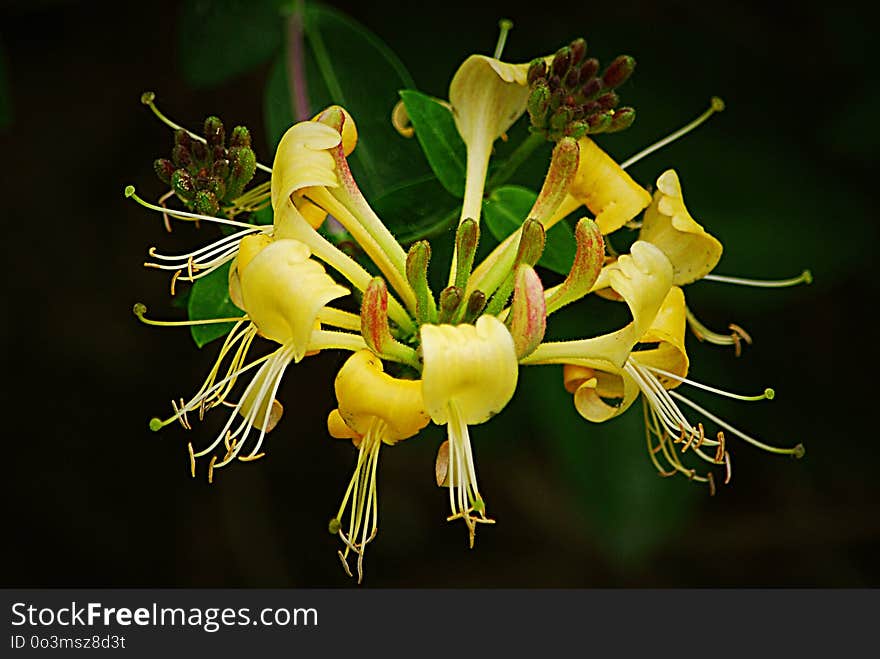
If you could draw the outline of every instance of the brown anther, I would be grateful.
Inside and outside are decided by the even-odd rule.
[[[189,279],[192,280],[193,276],[193,258],[194,257],[190,256],[187,261],[187,271]]]
[[[173,297],[176,293],[176,283],[178,278],[181,274],[182,270],[177,270],[172,277],[170,287],[170,292]]]
[[[679,422],[679,428],[680,436],[675,439],[673,443],[683,443],[685,440],[685,429],[683,424]]]
[[[191,472],[191,476],[195,479],[195,473],[196,465],[193,446],[191,442],[188,442],[188,449],[190,461]]]
[[[209,463],[208,472],[208,480],[209,484],[213,484],[213,476],[214,466],[217,459],[216,456],[212,456],[212,457]]]
[[[706,476],[709,489],[710,496],[715,496],[716,490],[713,472],[709,471]]]
[[[699,438],[694,448],[700,448],[702,445],[705,438],[705,434],[703,424],[698,422]]]
[[[723,431],[719,431],[717,435],[718,447],[717,445],[716,453],[713,461],[717,464],[721,464],[724,458],[725,452],[725,437]]]
[[[746,344],[751,345],[752,343],[752,339],[748,333],[741,327],[736,324],[730,323],[728,327],[732,332],[746,342]]]
[[[726,474],[724,484],[728,485],[732,477],[732,468],[731,461],[729,453],[725,451],[724,456],[725,463],[726,469]]]
[[[682,448],[682,453],[686,452],[693,444],[697,436],[697,432],[692,428],[689,433],[688,440],[686,444]]]
[[[343,566],[343,568],[346,573],[348,577],[353,577],[344,555],[342,551],[338,549],[338,555]]]

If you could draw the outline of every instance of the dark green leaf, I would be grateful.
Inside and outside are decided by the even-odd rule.
[[[359,141],[349,160],[355,178],[367,198],[372,200],[413,179],[418,179],[430,171],[416,141],[402,138],[391,125],[391,113],[398,99],[398,89],[415,87],[411,77],[396,55],[375,35],[353,20],[330,8],[310,3],[305,8],[305,75],[311,116],[330,104],[336,103],[346,108],[354,119],[358,129]],[[287,65],[284,61],[286,52],[272,70],[266,92],[266,114],[270,141],[274,146],[283,133],[294,121],[287,81]]]
[[[438,100],[415,90],[402,90],[400,94],[420,145],[433,171],[448,192],[461,199],[464,195],[467,161],[466,147],[459,134],[450,109]]]
[[[417,240],[434,235],[452,226],[460,211],[460,202],[449,194],[432,175],[428,174],[420,179],[412,180],[389,191],[375,201],[374,208],[401,244],[407,245]]]
[[[495,238],[501,241],[516,231],[527,217],[537,197],[533,191],[519,186],[503,186],[493,191],[483,203],[483,212],[486,225]],[[545,249],[538,265],[560,274],[567,274],[571,268],[576,251],[576,242],[570,226],[564,222],[559,222],[547,232]]]
[[[234,318],[243,316],[244,312],[233,304],[229,296],[228,277],[230,264],[228,263],[194,283],[189,298],[188,313],[190,320],[197,320],[229,317]],[[200,347],[228,333],[233,326],[233,322],[192,326],[191,331],[194,341]]]
[[[194,85],[205,86],[213,85],[250,70],[269,58],[279,49],[282,40],[283,20],[279,12],[277,0],[186,0],[181,8],[177,34],[183,75]]]

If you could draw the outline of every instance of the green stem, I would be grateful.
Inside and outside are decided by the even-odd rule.
[[[535,149],[546,141],[543,135],[532,133],[516,147],[514,151],[494,173],[489,180],[486,186],[489,190],[504,184],[530,156]]]

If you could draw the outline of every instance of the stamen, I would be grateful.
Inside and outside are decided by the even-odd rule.
[[[144,207],[154,211],[169,215],[177,219],[191,221],[202,221],[211,222],[244,228],[261,229],[259,226],[218,217],[202,215],[173,209],[164,208],[146,201],[136,194],[136,188],[132,185],[127,185],[124,190],[125,197],[133,199],[138,203]]]
[[[779,280],[759,280],[708,274],[703,277],[704,280],[755,287],[768,288],[779,288],[795,286],[801,284],[811,284],[813,280],[812,275],[810,270],[804,270],[800,276]]]
[[[625,169],[647,156],[697,128],[714,114],[723,111],[725,107],[724,100],[714,95],[710,100],[710,106],[706,111],[693,121],[626,160],[621,164],[621,168]]]
[[[734,345],[735,349],[735,356],[739,357],[741,354],[741,339],[747,344],[752,345],[752,339],[748,333],[738,325],[732,323],[728,326],[732,333],[727,335],[712,331],[700,322],[690,309],[686,306],[686,315],[688,324],[691,330],[698,340],[705,341],[717,345]]]
[[[156,94],[150,90],[141,94],[141,103],[148,106],[157,118],[163,123],[174,130],[182,130],[188,134],[192,139],[199,141],[203,143],[207,143],[205,138],[196,134],[177,124],[164,115],[158,108],[155,103]],[[268,173],[272,172],[271,168],[257,162],[256,167]]]
[[[716,492],[716,489],[714,481],[714,475],[711,471],[707,473],[707,478],[710,492],[710,496],[715,496]]]
[[[154,326],[175,327],[214,324],[219,323],[238,322],[249,319],[247,316],[241,317],[197,320],[181,321],[159,321],[146,318],[145,315],[147,308],[143,303],[136,303],[133,307],[133,313],[139,320],[145,324]]]
[[[213,476],[214,468],[217,457],[213,455],[209,463],[208,470],[208,480],[209,484],[213,484]]]
[[[499,35],[493,56],[493,58],[500,59],[504,49],[509,32],[513,27],[513,21],[509,19],[499,19]]]
[[[667,394],[686,404],[709,419],[753,445],[766,451],[777,454],[784,454],[791,455],[799,459],[805,454],[805,448],[800,443],[791,448],[782,448],[768,445],[756,439],[745,434],[675,391],[671,390]]]
[[[772,400],[775,396],[775,391],[771,388],[766,388],[763,393],[759,395],[749,396],[732,393],[685,378],[659,368],[646,365],[642,367],[647,369],[652,372],[688,385],[729,398],[744,401],[749,401]]]
[[[726,485],[730,483],[732,476],[732,469],[731,460],[729,452],[724,452],[724,458],[726,469],[726,474],[724,484]]]
[[[175,194],[173,190],[169,190],[168,192],[163,195],[159,198],[158,203],[163,209],[166,209],[165,202],[169,199]],[[163,221],[165,228],[168,233],[172,233],[172,226],[171,228],[170,218],[167,212],[163,212]]]
[[[188,442],[188,451],[190,460],[191,474],[192,477],[195,478],[195,472],[196,466],[194,452],[193,447],[191,442]]]

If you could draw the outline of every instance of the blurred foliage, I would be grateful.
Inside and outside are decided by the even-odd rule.
[[[493,190],[483,202],[484,221],[494,238],[500,242],[519,229],[537,199],[537,194],[530,189],[519,186],[503,186]],[[577,247],[572,228],[563,220],[546,232],[546,240],[544,250],[538,265],[563,275],[567,275],[573,263]]]

